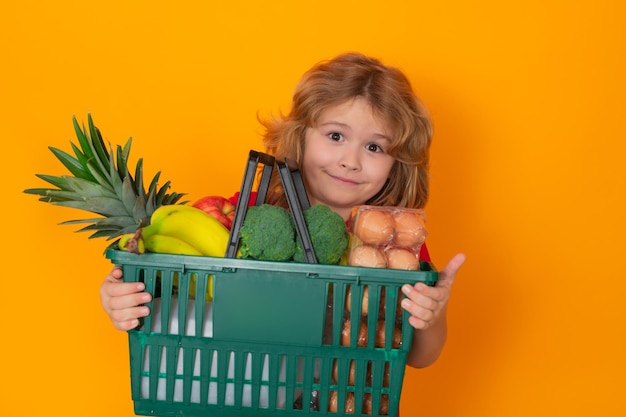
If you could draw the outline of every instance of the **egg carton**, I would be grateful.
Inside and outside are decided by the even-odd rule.
[[[348,252],[348,265],[357,266],[410,270],[419,270],[420,266],[419,253],[428,233],[425,224],[425,211],[421,209],[414,209],[391,206],[380,206],[362,205],[353,208],[351,216],[350,227],[351,231]]]

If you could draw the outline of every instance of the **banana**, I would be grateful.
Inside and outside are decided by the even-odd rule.
[[[152,214],[149,225],[139,229],[136,233],[122,236],[119,246],[122,250],[134,237],[141,254],[146,251],[157,253],[162,253],[203,256],[224,257],[229,237],[229,230],[216,219],[200,209],[191,206],[181,205],[167,205],[158,207]],[[190,281],[189,296],[194,298],[197,274],[193,273],[189,276]],[[210,274],[206,297],[206,301],[210,302],[213,298],[212,277]],[[174,286],[178,287],[178,276],[174,276]]]
[[[134,233],[128,233],[121,236],[118,242],[118,248],[121,250],[127,250],[127,247],[126,249],[129,240],[134,237]]]
[[[137,232],[122,235],[118,243],[118,249],[123,250],[138,254],[144,253],[146,248],[145,247],[144,240],[141,233]]]
[[[150,252],[171,254],[192,255],[198,256],[203,255],[197,250],[186,242],[175,237],[157,234],[153,234],[145,239],[145,249]],[[196,283],[195,284],[197,274],[193,273],[190,276],[190,282],[189,295],[192,299],[195,297]],[[212,288],[212,276],[209,276],[209,287],[207,288],[206,299],[207,302],[212,300],[213,293]],[[174,277],[174,287],[178,287],[179,283],[178,272]]]
[[[145,239],[153,234],[158,233],[158,227],[148,227],[157,224],[171,213],[177,211],[182,211],[190,209],[198,210],[194,207],[181,204],[170,204],[168,205],[163,205],[154,210],[150,218],[150,224],[147,226],[140,227],[141,231],[141,236]],[[128,250],[126,247],[127,242],[133,237],[133,233],[122,235],[118,245],[120,250]]]
[[[153,213],[154,221],[151,217],[151,224],[143,228],[142,235],[144,239],[149,239],[153,235],[169,236],[183,241],[193,247],[203,256],[224,257],[228,243],[229,235],[228,229],[212,216],[199,209],[190,206],[178,205],[162,206]]]
[[[141,227],[142,233],[143,238],[147,238],[152,234],[158,233],[158,227],[149,227],[156,225],[163,219],[168,216],[171,212],[183,210],[190,207],[185,205],[170,204],[168,205],[163,205],[154,210],[150,218],[149,225]]]
[[[190,274],[189,295],[190,298],[195,298],[196,288],[196,282],[197,274],[195,273]],[[208,302],[212,301],[213,297],[213,285],[212,283],[213,279],[213,275],[208,275],[208,285],[205,297],[205,300]],[[179,274],[177,271],[174,276],[173,283],[174,287],[179,289]]]
[[[192,255],[198,256],[203,255],[197,250],[186,242],[175,237],[157,234],[154,234],[145,239],[145,249],[150,252],[171,254]],[[195,298],[196,288],[196,282],[197,274],[193,273],[189,277],[190,281],[189,294],[190,298]],[[212,280],[212,274],[209,277],[209,285],[206,294],[206,300],[207,302],[211,301],[213,297]],[[179,287],[179,281],[178,272],[174,277],[174,287]]]
[[[150,218],[150,224],[154,224],[158,223],[166,217],[173,212],[183,211],[191,209],[194,209],[189,211],[198,210],[194,207],[182,204],[171,204],[169,205],[163,205],[154,210]]]
[[[166,235],[152,234],[143,239],[145,250],[157,253],[189,255],[194,255],[198,256],[203,254],[186,242],[178,238]]]

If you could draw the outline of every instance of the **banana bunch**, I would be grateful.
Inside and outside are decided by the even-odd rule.
[[[195,207],[183,205],[163,205],[156,209],[151,216],[149,225],[138,229],[135,233],[126,234],[121,237],[118,243],[118,248],[140,254],[146,252],[202,256],[221,257],[225,255],[229,237],[229,230],[211,215]],[[190,295],[195,296],[195,274],[191,275]],[[209,284],[209,293],[207,293],[207,302],[212,298],[212,286]]]
[[[138,253],[150,252],[217,257],[223,257],[228,243],[229,233],[228,229],[212,216],[198,208],[184,205],[166,205],[158,207],[151,216],[149,225],[138,229],[135,233],[123,235],[118,244],[120,249]]]

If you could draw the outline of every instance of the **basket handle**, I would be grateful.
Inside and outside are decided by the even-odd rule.
[[[300,172],[294,160],[278,161],[271,155],[250,149],[246,167],[240,190],[225,256],[227,258],[235,258],[238,248],[240,236],[240,230],[246,215],[256,171],[259,163],[264,165],[257,191],[256,205],[262,205],[265,201],[274,164],[276,164],[291,213],[305,258],[308,263],[317,263],[303,213],[310,205]]]
[[[300,173],[295,162],[291,160],[276,161],[279,172],[292,217],[294,221],[297,233],[306,261],[315,264],[317,260],[303,214],[304,210],[308,209],[310,205],[304,184]]]
[[[229,239],[225,255],[226,258],[235,258],[238,249],[240,228],[243,223],[247,211],[255,175],[259,163],[264,165],[257,193],[255,205],[260,205],[265,202],[272,172],[275,161],[274,157],[268,154],[250,150],[244,174],[241,185],[238,199],[235,210],[235,214],[229,236]]]

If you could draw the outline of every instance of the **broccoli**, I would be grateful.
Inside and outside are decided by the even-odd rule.
[[[290,213],[282,207],[268,204],[263,204],[259,206],[253,206],[249,208],[240,230],[240,256],[244,258],[251,258],[260,260],[285,261],[292,259],[296,249],[295,232]]]
[[[303,212],[313,247],[318,263],[323,264],[339,264],[341,257],[346,249],[348,244],[348,234],[345,222],[342,217],[327,206],[322,204],[315,204]],[[298,238],[294,261],[305,262],[304,253]]]

